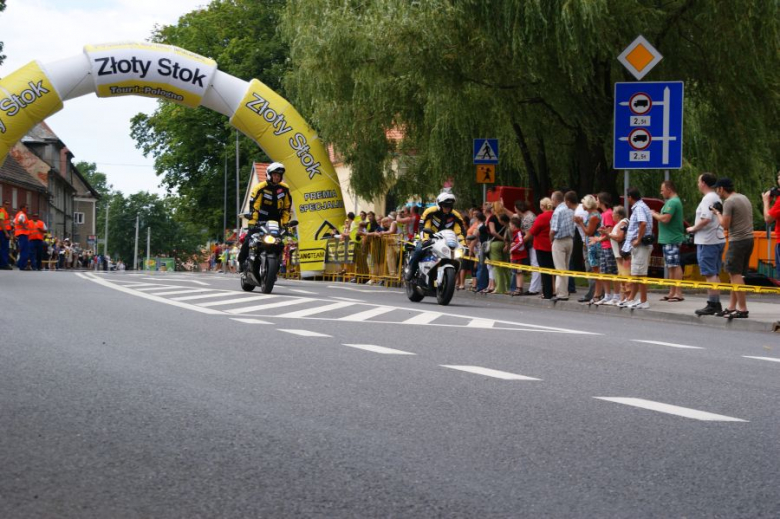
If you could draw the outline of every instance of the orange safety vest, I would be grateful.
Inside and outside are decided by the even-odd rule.
[[[29,219],[23,211],[18,211],[14,218],[14,235],[18,237],[18,236],[23,235],[29,235],[30,233],[28,226]]]
[[[0,207],[0,216],[3,218],[0,218],[0,231],[10,231],[12,227],[11,223],[11,219],[7,211],[4,207]]]
[[[30,223],[30,229],[29,240],[43,240],[43,234],[45,231],[45,225],[43,221],[39,220],[35,221],[31,220]]]

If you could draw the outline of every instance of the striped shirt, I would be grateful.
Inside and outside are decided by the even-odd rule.
[[[631,208],[631,215],[625,240],[622,247],[622,252],[630,252],[632,249],[632,243],[638,236],[640,223],[645,221],[646,225],[644,235],[652,235],[653,227],[653,221],[650,209],[642,200],[638,200]]]
[[[565,203],[560,203],[554,210],[550,224],[550,229],[555,232],[554,239],[573,238],[575,230],[575,226],[573,221],[574,213]]]

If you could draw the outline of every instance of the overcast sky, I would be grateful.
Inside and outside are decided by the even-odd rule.
[[[0,41],[4,42],[4,53],[7,57],[0,69],[0,77],[4,77],[33,60],[37,60],[45,64],[79,55],[85,45],[121,41],[144,41],[149,38],[155,25],[168,25],[176,23],[181,15],[208,4],[209,0],[9,0],[5,12],[0,13]],[[145,158],[130,136],[130,119],[139,112],[152,113],[158,104],[155,100],[134,96],[113,99],[99,98],[92,94],[65,102],[65,108],[45,121],[75,155],[74,161],[96,162],[99,170],[107,174],[109,183],[126,194],[145,190],[162,194],[164,190],[159,188],[160,178],[154,174],[152,157]]]

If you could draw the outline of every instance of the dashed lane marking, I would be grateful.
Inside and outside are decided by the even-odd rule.
[[[636,398],[608,397],[593,397],[597,399],[621,404],[659,412],[702,421],[747,422],[747,420],[716,414],[698,410],[642,399]]]
[[[296,335],[307,337],[331,337],[333,336],[320,333],[307,330],[293,329],[280,329],[277,331],[280,331]]]
[[[263,324],[267,325],[270,324],[274,324],[269,322],[256,319],[248,318],[230,318],[231,320],[248,324]]]
[[[264,295],[249,296],[228,300],[204,303],[197,303],[198,306],[203,307],[209,307],[236,304],[254,301],[269,299],[278,297],[279,296],[268,294],[262,294]]]
[[[338,302],[338,303],[301,310],[275,316],[282,318],[301,318],[347,307],[354,306],[354,303],[346,302]]]
[[[227,313],[234,314],[245,314],[269,309],[289,306],[306,303],[306,302],[313,301],[309,298],[299,298],[290,300],[280,301],[263,305],[258,305],[249,307],[227,310]]]
[[[632,342],[643,343],[657,345],[665,346],[674,348],[685,349],[704,349],[706,348],[695,346],[684,345],[678,344],[658,341],[646,340],[637,340],[633,339]]]
[[[780,362],[780,358],[765,357],[755,356],[742,356],[745,358],[760,360],[775,362]]]
[[[441,367],[472,373],[504,380],[538,381],[542,380],[541,379],[529,377],[517,374],[482,367],[465,365],[441,365]]]
[[[342,344],[345,346],[381,354],[396,355],[416,355],[415,353],[394,349],[375,345],[361,344]]]

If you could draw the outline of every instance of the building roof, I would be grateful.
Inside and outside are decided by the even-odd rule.
[[[267,178],[267,169],[270,164],[268,163],[258,163],[254,162],[253,166],[256,178],[258,183],[265,181]]]
[[[23,188],[39,192],[46,193],[47,191],[46,187],[41,184],[37,181],[10,155],[8,155],[0,168],[0,181]]]

